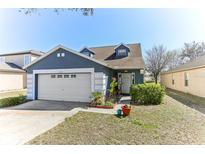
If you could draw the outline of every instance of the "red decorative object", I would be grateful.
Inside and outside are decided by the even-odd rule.
[[[123,114],[124,116],[128,116],[129,115],[131,110],[131,106],[125,105],[121,107],[122,109]]]
[[[96,106],[94,107],[98,108],[111,109],[115,108],[112,106]]]

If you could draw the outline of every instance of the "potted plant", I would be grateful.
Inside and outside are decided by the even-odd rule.
[[[124,105],[120,108],[122,108],[122,111],[124,116],[128,116],[130,113],[131,109],[131,105],[126,105],[128,104]]]

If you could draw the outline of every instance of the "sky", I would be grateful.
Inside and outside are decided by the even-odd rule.
[[[142,50],[143,54],[154,45],[162,44],[169,50],[182,48],[185,42],[197,41],[198,42],[205,41],[205,11],[194,9],[94,9],[94,13],[93,16],[84,16],[79,12],[66,11],[62,12],[58,15],[51,10],[47,9],[40,10],[36,13],[29,15],[19,12],[18,9],[0,9],[0,54],[5,53],[14,52],[32,49],[39,50],[46,52],[59,44],[65,45],[67,47],[78,51],[84,47],[91,47],[109,45],[117,45],[121,43],[141,43]]]

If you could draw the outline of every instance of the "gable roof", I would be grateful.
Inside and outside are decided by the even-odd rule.
[[[115,49],[116,49],[121,46],[123,46],[129,49],[130,49],[129,46],[125,45],[127,44],[120,43],[119,45],[115,46],[114,50]]]
[[[116,45],[111,46],[93,47],[89,48],[96,54],[92,57],[102,62],[107,64],[109,66],[114,69],[144,69],[145,65],[142,56],[140,44],[136,43],[134,44],[129,44],[123,45],[129,48],[130,50],[129,55],[126,57],[115,57],[115,53]],[[122,44],[118,45],[116,46],[118,47]]]
[[[106,63],[99,61],[93,58],[87,56],[78,52],[68,48],[62,45],[59,45],[53,48],[48,52],[42,56],[33,61],[29,64],[24,67],[24,69],[25,69],[36,63],[41,60],[45,58],[51,54],[55,52],[59,49],[61,49],[59,48],[66,50],[64,51],[70,52],[74,54],[84,58],[92,61],[107,67],[109,67]]]
[[[1,62],[0,65],[0,71],[13,72],[26,72],[18,66],[12,63],[5,62]]]
[[[177,72],[182,71],[188,70],[201,67],[205,67],[205,55],[203,56],[202,56],[192,61],[186,63],[182,65],[181,65],[178,67],[172,70],[164,72],[162,72],[162,74],[169,73]]]
[[[93,54],[95,54],[92,50],[86,47],[85,47],[81,49],[80,52],[81,53],[85,51],[86,50]]]
[[[44,54],[44,52],[35,50],[27,50],[25,51],[15,52],[3,54],[0,54],[0,56],[8,56],[15,55],[28,54],[32,54],[40,56]]]

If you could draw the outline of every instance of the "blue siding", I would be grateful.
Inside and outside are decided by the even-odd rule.
[[[110,82],[114,74],[113,70],[107,67],[102,65],[95,62],[79,56],[60,48],[55,52],[49,55],[45,58],[41,60],[27,68],[27,73],[31,74],[32,72],[33,74],[33,70],[50,69],[63,69],[82,68],[94,68],[95,72],[101,72],[105,73],[108,77],[108,84],[107,86],[109,87]],[[57,53],[63,53],[61,52],[65,53],[65,57],[57,57]]]

